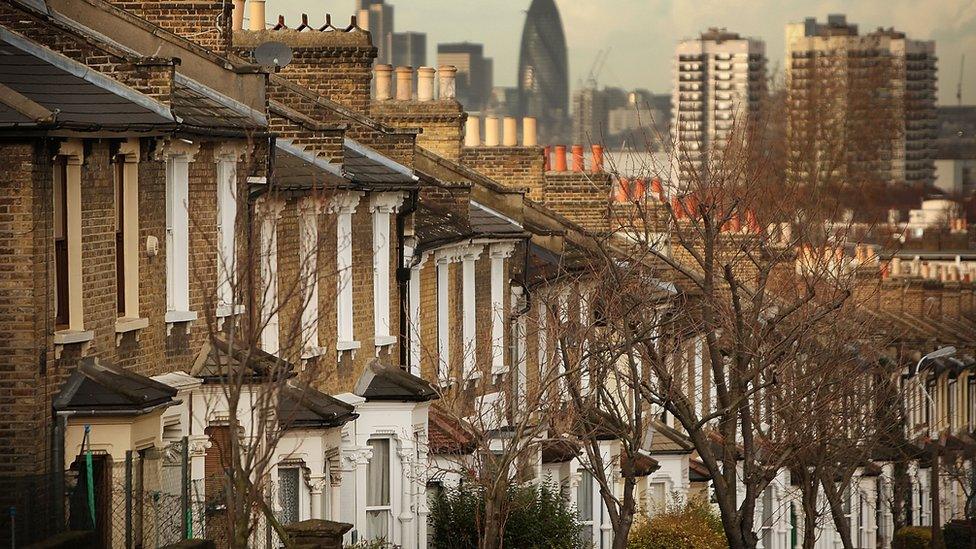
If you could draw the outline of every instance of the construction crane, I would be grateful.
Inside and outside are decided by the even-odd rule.
[[[598,83],[598,78],[607,60],[612,49],[610,46],[609,48],[600,50],[597,55],[587,77],[587,82],[590,87],[596,88]]]
[[[965,54],[962,54],[960,65],[959,78],[957,86],[957,91],[956,96],[958,105],[962,107],[962,91],[964,68],[965,58]]]

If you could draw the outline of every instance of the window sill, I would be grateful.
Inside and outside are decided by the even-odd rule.
[[[90,330],[60,330],[53,333],[53,341],[55,348],[55,358],[59,359],[65,345],[82,345],[82,355],[86,353],[94,337],[94,332]]]
[[[241,304],[231,306],[231,305],[222,304],[217,306],[215,312],[215,316],[218,318],[222,318],[239,315],[245,312],[245,306]]]
[[[121,341],[125,334],[132,332],[136,332],[136,341],[138,341],[138,331],[148,327],[149,323],[148,318],[138,318],[125,317],[117,319],[115,328],[116,334],[116,345],[117,347],[121,345]]]
[[[316,358],[326,354],[327,350],[325,347],[315,346],[307,346],[303,351],[301,357],[302,360],[307,360]]]
[[[336,349],[341,352],[346,351],[353,351],[357,350],[361,348],[361,342],[357,341],[338,341],[336,347]]]
[[[167,311],[165,315],[165,321],[167,325],[167,335],[170,335],[174,324],[181,323],[188,324],[197,320],[198,314],[194,311],[177,311]]]

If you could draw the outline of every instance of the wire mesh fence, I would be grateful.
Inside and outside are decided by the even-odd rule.
[[[131,549],[164,547],[186,539],[199,538],[213,540],[218,549],[234,547],[233,533],[229,531],[225,493],[229,488],[226,476],[218,473],[203,479],[191,480],[187,441],[183,439],[170,444],[161,450],[155,449],[127,453],[124,461],[113,461],[109,455],[102,453],[80,454],[65,474],[65,526],[67,530],[94,531],[102,547]],[[252,516],[246,547],[277,548],[283,545],[264,515],[256,511]],[[278,487],[272,482],[266,486],[269,501],[276,501]]]

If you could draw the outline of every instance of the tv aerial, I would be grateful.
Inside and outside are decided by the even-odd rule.
[[[292,59],[293,55],[291,48],[285,44],[280,42],[266,42],[257,47],[254,52],[255,60],[259,65],[267,67],[273,67],[276,71],[288,65]]]

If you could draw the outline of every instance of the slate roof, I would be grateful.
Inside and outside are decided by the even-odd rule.
[[[514,221],[491,209],[472,200],[469,203],[469,222],[472,228],[477,232],[485,235],[514,236],[518,236],[527,235],[523,228]]]
[[[5,29],[0,29],[0,84],[6,88],[0,95],[0,127],[50,125],[56,124],[82,131],[115,130],[150,131],[154,129],[174,127],[176,122],[167,106],[85,66]],[[48,112],[46,119],[40,119],[37,107]]]
[[[579,444],[569,439],[548,439],[541,442],[541,453],[542,463],[561,463],[569,461],[581,454],[581,448]]]
[[[242,131],[257,131],[265,129],[267,122],[263,114],[255,112],[243,105],[239,105],[227,98],[192,80],[177,74],[175,79],[171,103],[173,113],[180,118],[183,125],[203,129],[220,129]]]
[[[689,480],[693,482],[705,482],[711,480],[711,475],[704,463],[698,460],[692,459],[689,462]]]
[[[691,453],[694,449],[693,443],[683,434],[659,421],[654,421],[650,424],[655,432],[649,451],[650,455],[673,454],[680,454]]]
[[[125,370],[119,367],[102,364],[95,358],[89,357],[81,360],[77,368],[70,376],[53,402],[54,408],[59,411],[89,412],[95,415],[102,413],[139,415],[163,407],[175,404],[176,389],[147,377]]]
[[[286,428],[327,428],[338,427],[358,417],[353,406],[315,389],[306,384],[290,381],[280,391],[278,411],[278,418]]]
[[[346,176],[356,183],[374,185],[383,185],[397,187],[414,187],[418,179],[413,170],[350,138],[345,138],[343,145],[344,158],[343,167]]]
[[[392,364],[384,362],[379,359],[373,359],[368,365],[357,383],[355,393],[369,401],[427,402],[438,398],[436,392],[430,383]]]
[[[313,189],[334,189],[340,186],[349,184],[347,180],[342,177],[340,167],[315,156],[285,140],[276,140],[276,146],[274,176],[274,183],[277,189],[282,190],[306,191]]]
[[[226,340],[219,338],[211,338],[208,342],[204,343],[191,369],[191,375],[203,379],[204,383],[213,382],[219,383],[226,377],[228,372],[242,375],[246,381],[267,381],[271,376],[290,377],[294,375],[293,368],[291,364],[257,348],[249,349],[242,346],[231,346]],[[240,372],[240,368],[245,368],[244,372]]]

